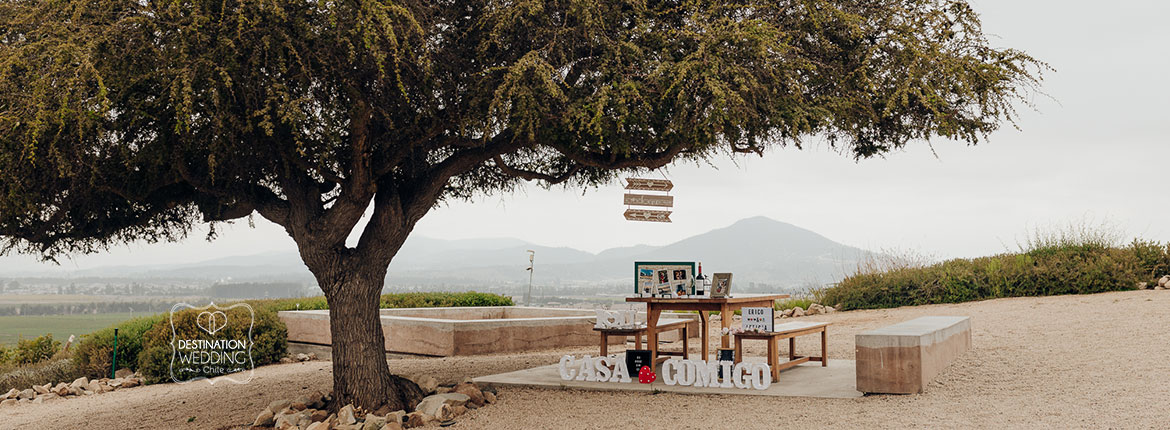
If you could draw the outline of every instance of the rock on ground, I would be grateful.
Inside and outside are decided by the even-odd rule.
[[[258,415],[254,421],[253,426],[258,427],[265,427],[273,425],[274,421],[274,413],[270,409],[266,408]]]
[[[340,409],[338,413],[338,418],[340,423],[348,425],[353,424],[357,421],[354,414],[354,408],[352,404],[350,404]]]
[[[409,379],[416,383],[425,394],[430,394],[435,393],[438,387],[438,382],[433,376],[427,375],[417,375]]]
[[[481,390],[472,383],[465,383],[467,382],[456,385],[453,390],[453,393],[459,393],[467,395],[469,399],[468,403],[473,404],[478,407],[482,406],[485,404],[483,395]]]
[[[425,413],[432,416],[436,416],[440,407],[445,404],[452,406],[463,406],[472,399],[468,394],[460,393],[447,393],[445,394],[437,394],[429,396],[420,401],[415,410]]]

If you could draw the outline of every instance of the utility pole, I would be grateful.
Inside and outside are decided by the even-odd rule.
[[[532,306],[531,299],[533,277],[534,267],[534,250],[526,250],[529,254],[530,266],[526,269],[529,271],[530,277],[527,293],[525,297],[525,306]]]

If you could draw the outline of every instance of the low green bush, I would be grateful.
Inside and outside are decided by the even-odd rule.
[[[132,319],[87,335],[83,336],[74,353],[74,361],[80,371],[89,377],[108,377],[111,373],[114,345],[114,329],[118,329],[117,347],[118,351],[117,361],[119,368],[128,368],[136,371],[140,355],[143,349],[143,335],[156,326],[169,327],[168,321],[168,314],[163,313]]]
[[[1127,246],[1107,246],[1096,241],[1079,243],[1047,243],[1015,253],[970,259],[956,259],[920,267],[901,267],[882,272],[856,274],[823,291],[822,305],[841,305],[846,309],[883,308],[941,303],[950,303],[1006,297],[1084,294],[1133,289],[1138,282],[1153,282],[1157,277],[1170,272],[1170,247],[1153,242],[1135,241]]]
[[[19,339],[17,345],[12,354],[11,361],[19,365],[25,365],[38,363],[47,360],[52,357],[60,350],[61,342],[54,340],[51,334],[46,334],[33,339]]]
[[[12,353],[8,348],[3,345],[0,345],[0,366],[4,366],[10,362]]]
[[[101,377],[110,375],[113,346],[114,328],[118,328],[118,368],[126,367],[139,372],[150,382],[170,381],[171,339],[170,313],[163,313],[127,321],[84,336],[76,348],[73,357],[73,365],[84,376]],[[328,309],[325,297],[257,300],[244,301],[254,308],[256,320],[253,329],[253,344],[252,358],[256,366],[277,362],[287,352],[287,330],[276,314],[277,310],[305,310]],[[464,292],[460,293],[399,293],[382,295],[380,305],[384,308],[478,306],[513,306],[512,298],[488,293]],[[179,326],[193,327],[190,318],[196,318],[199,312],[188,310],[176,313],[174,317],[183,319]],[[245,318],[229,318],[228,333],[239,333],[231,330],[246,330]],[[180,333],[186,338],[197,339],[199,333]],[[221,331],[216,337],[224,336]]]
[[[287,354],[287,329],[273,310],[253,307],[255,320],[245,307],[222,309],[227,317],[226,325],[212,334],[200,329],[197,320],[202,310],[191,309],[177,312],[173,315],[174,324],[159,324],[143,335],[143,351],[137,362],[138,370],[148,383],[172,381],[172,357],[175,353],[171,343],[173,339],[196,340],[247,339],[250,333],[252,341],[250,352],[252,364],[243,364],[244,368],[274,363]],[[216,373],[207,373],[199,366],[185,367],[177,359],[174,363],[174,378],[181,381],[201,377],[220,376]]]

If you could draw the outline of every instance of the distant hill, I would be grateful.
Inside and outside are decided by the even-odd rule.
[[[631,278],[633,261],[702,261],[705,272],[733,272],[736,285],[764,284],[784,288],[795,287],[808,282],[822,283],[835,282],[856,266],[858,259],[866,255],[867,251],[840,244],[811,231],[764,217],[755,217],[742,220],[728,226],[662,246],[641,245],[608,249],[595,254],[569,248],[550,248],[533,245],[489,247],[425,252],[407,242],[391,266],[390,276],[416,280],[432,276],[445,282],[476,281],[513,282],[526,281],[527,249],[536,250],[535,283],[547,285],[565,285],[583,281],[624,281]]]
[[[867,251],[840,244],[809,230],[764,217],[754,217],[664,246],[640,245],[608,249],[596,254],[567,247],[547,247],[512,238],[445,240],[416,236],[409,237],[389,268],[388,285],[438,285],[489,286],[527,284],[527,249],[536,252],[535,284],[569,286],[601,282],[621,284],[631,279],[633,261],[702,261],[705,273],[733,272],[735,284],[745,287],[753,283],[783,288],[794,287],[807,282],[828,283],[841,279]],[[226,280],[236,282],[296,280],[311,281],[312,277],[295,252],[278,252],[253,255],[235,256],[177,265],[114,266],[75,271],[74,276],[98,277],[102,276]]]

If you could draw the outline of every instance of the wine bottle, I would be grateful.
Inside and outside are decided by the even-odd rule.
[[[696,295],[702,297],[705,293],[707,282],[707,280],[702,273],[701,261],[698,265],[698,274],[694,278],[695,287],[696,291]]]

